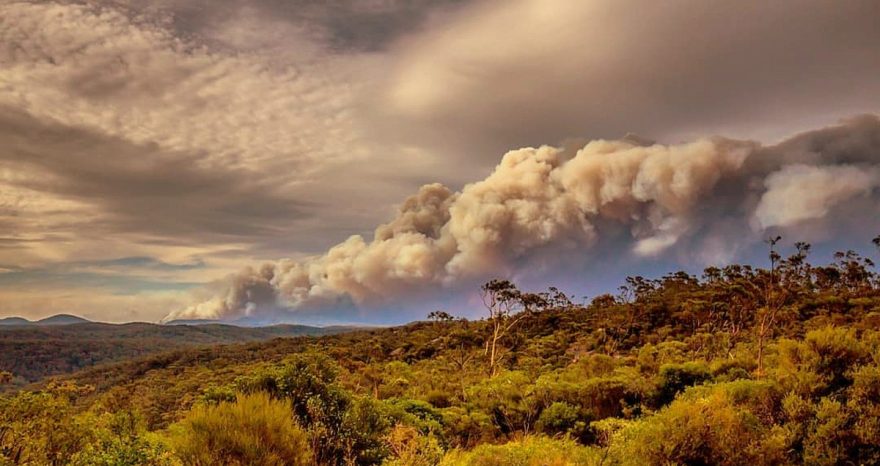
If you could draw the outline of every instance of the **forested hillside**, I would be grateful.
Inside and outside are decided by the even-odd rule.
[[[555,289],[540,293],[525,292],[506,281],[491,281],[482,287],[486,318],[468,322],[437,310],[427,321],[399,327],[312,338],[277,339],[267,342],[180,350],[80,372],[0,400],[0,464],[222,464],[415,465],[876,464],[880,461],[880,283],[871,260],[852,251],[838,254],[834,263],[818,266],[808,262],[809,245],[799,243],[791,257],[780,257],[772,240],[768,269],[739,265],[706,269],[700,277],[678,272],[655,279],[629,277],[617,293],[597,297],[584,306]]]
[[[67,325],[20,325],[0,326],[0,371],[11,373],[16,386],[39,380],[47,376],[65,374],[95,365],[134,358],[167,351],[177,348],[268,340],[273,338],[306,335],[326,335],[353,330],[349,327],[331,327],[325,328],[295,325],[279,325],[267,327],[251,328],[217,324],[197,325],[158,325],[145,323],[115,324],[93,323],[76,323]]]

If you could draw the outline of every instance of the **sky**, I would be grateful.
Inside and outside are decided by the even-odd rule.
[[[678,268],[696,271],[706,265],[763,259],[762,239],[771,234],[813,242],[819,255],[851,247],[871,254],[870,239],[880,233],[880,3],[835,1],[456,0],[128,0],[34,1],[0,0],[0,316],[39,318],[62,312],[110,322],[200,318],[255,323],[403,323],[440,307],[467,316],[479,315],[478,284],[493,277],[511,278],[526,286],[559,285],[578,295],[612,291],[626,274],[656,275]]]

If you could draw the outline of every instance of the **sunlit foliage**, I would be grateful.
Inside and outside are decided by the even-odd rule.
[[[208,405],[197,406],[181,423],[172,427],[171,444],[184,465],[203,466],[221,464],[235,466],[255,465],[276,466],[306,466],[311,464],[311,452],[305,432],[298,426],[290,414],[291,408],[288,402],[273,400],[266,394],[240,395],[234,402],[222,402],[214,406]]]

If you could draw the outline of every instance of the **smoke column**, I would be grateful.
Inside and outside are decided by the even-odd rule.
[[[455,192],[440,184],[428,184],[403,202],[393,220],[376,228],[372,241],[356,234],[321,255],[302,261],[283,260],[244,270],[224,280],[224,291],[208,300],[170,314],[165,320],[191,318],[234,320],[242,317],[295,320],[300,315],[376,312],[391,304],[401,308],[463,289],[474,289],[485,279],[526,273],[551,280],[554,272],[603,266],[584,262],[585,252],[598,247],[617,249],[619,254],[646,260],[661,257],[706,264],[735,260],[737,252],[759,243],[769,232],[796,233],[800,239],[820,241],[863,230],[865,238],[880,231],[880,118],[868,115],[847,120],[838,125],[804,133],[772,146],[717,137],[676,145],[648,144],[632,138],[592,141],[579,148],[538,147],[509,151],[488,177]]]

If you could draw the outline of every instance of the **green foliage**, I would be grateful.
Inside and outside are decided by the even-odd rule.
[[[455,439],[455,443],[464,447],[471,447],[486,442],[492,441],[499,434],[497,426],[493,422],[493,417],[483,410],[468,406],[461,407],[457,406],[443,410],[443,423],[446,436],[451,439]]]
[[[57,465],[70,463],[75,454],[94,439],[86,419],[76,416],[73,405],[74,401],[89,389],[69,384],[53,385],[42,391],[36,392],[22,392],[12,397],[0,399],[0,458],[12,464],[44,464]]]
[[[436,466],[442,459],[444,452],[436,436],[431,433],[425,434],[410,426],[397,424],[385,438],[391,452],[390,457],[384,462],[382,466]]]
[[[550,435],[568,433],[573,431],[578,427],[579,415],[578,410],[576,407],[564,402],[555,402],[543,410],[537,422],[537,429],[541,432]]]
[[[665,405],[672,401],[676,395],[685,389],[708,380],[711,378],[709,370],[705,364],[696,362],[689,362],[682,364],[667,364],[660,367],[657,388],[658,393],[656,399],[659,405]]]
[[[266,394],[241,395],[235,402],[222,402],[214,406],[208,405],[197,406],[184,420],[172,428],[171,446],[184,464],[201,466],[218,464],[233,465],[300,465],[305,466],[311,464],[312,457],[306,433],[292,419],[290,402],[273,400]]]
[[[91,366],[165,352],[171,349],[243,342],[264,341],[280,337],[291,337],[299,335],[326,335],[340,332],[346,328],[323,328],[293,325],[281,325],[268,327],[248,328],[217,324],[192,326],[182,325],[159,325],[143,323],[134,323],[119,325],[99,323],[47,326],[0,326],[0,368],[9,371],[29,382],[36,381],[48,376],[69,373]],[[4,384],[3,377],[0,373],[0,387]]]
[[[510,433],[516,431],[529,431],[537,419],[539,412],[539,403],[531,381],[525,373],[517,371],[504,371],[473,386],[468,391],[468,399],[475,406],[487,413],[491,413],[494,422],[502,433]]]
[[[776,464],[786,461],[787,439],[783,432],[763,422],[739,400],[735,392],[742,390],[751,391],[756,387],[747,386],[755,382],[745,382],[734,391],[724,384],[698,391],[678,399],[656,414],[639,421],[633,421],[612,435],[609,452],[615,463],[624,465],[659,464],[707,464],[720,465],[759,464]]]
[[[107,413],[91,418],[94,438],[80,451],[73,456],[70,464],[78,466],[170,466],[178,464],[172,454],[155,434],[145,434],[142,423],[134,413],[123,411],[115,413]]]
[[[876,354],[876,347],[870,348],[861,341],[853,329],[826,327],[808,332],[803,342],[788,340],[781,340],[779,351],[778,377],[789,387],[799,393],[811,395],[826,395],[844,389],[852,383],[851,371],[859,365],[869,361],[872,354]]]
[[[601,464],[601,453],[594,449],[578,445],[574,440],[530,436],[522,440],[515,441],[502,445],[482,445],[470,451],[452,451],[440,462],[440,466],[578,466],[597,465]]]

